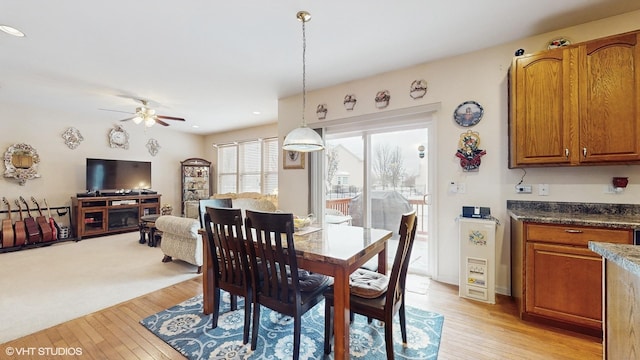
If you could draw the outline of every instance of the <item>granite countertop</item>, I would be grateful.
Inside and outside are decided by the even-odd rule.
[[[556,202],[514,201],[508,199],[507,204],[508,214],[515,220],[550,224],[575,225],[605,227],[623,229],[640,229],[640,205],[632,204],[615,204]]]
[[[617,244],[589,241],[589,249],[600,255],[605,259],[614,263],[633,274],[640,277],[640,246],[636,245]]]

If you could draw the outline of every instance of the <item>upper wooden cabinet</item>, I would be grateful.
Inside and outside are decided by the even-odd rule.
[[[640,32],[632,32],[514,58],[510,71],[509,167],[544,166],[566,166],[611,163],[640,163],[640,70]]]

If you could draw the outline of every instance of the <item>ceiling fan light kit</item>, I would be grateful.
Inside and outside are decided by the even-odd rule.
[[[296,16],[302,23],[303,45],[302,59],[303,67],[302,75],[303,81],[303,87],[302,122],[301,126],[288,133],[285,138],[282,146],[283,150],[291,151],[306,152],[320,151],[324,149],[324,142],[320,135],[314,130],[307,127],[304,115],[305,114],[306,100],[306,44],[305,23],[311,20],[311,15],[305,11],[299,11]]]
[[[148,104],[149,100],[139,99],[133,99],[140,102],[143,105],[136,108],[135,113],[133,113],[134,116],[120,120],[122,122],[129,121],[131,120],[137,125],[144,123],[144,127],[150,127],[157,123],[164,126],[169,126],[169,124],[163,120],[185,121],[185,118],[174,117],[170,116],[158,115],[154,109],[149,108]],[[115,111],[119,112],[121,111],[115,110],[102,109],[102,110]]]

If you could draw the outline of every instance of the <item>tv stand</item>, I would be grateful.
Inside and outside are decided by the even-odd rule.
[[[160,199],[161,195],[157,194],[142,195],[134,194],[123,194],[119,193],[113,196],[106,196],[101,192],[101,196],[91,197],[72,197],[72,213],[73,225],[79,241],[82,237],[106,235],[115,233],[139,230],[140,217],[145,215],[160,214]]]

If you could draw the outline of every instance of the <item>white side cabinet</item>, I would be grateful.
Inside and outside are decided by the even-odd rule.
[[[459,228],[460,252],[459,285],[459,296],[494,304],[495,300],[495,245],[496,221],[492,219],[486,219],[464,218],[458,218]]]

